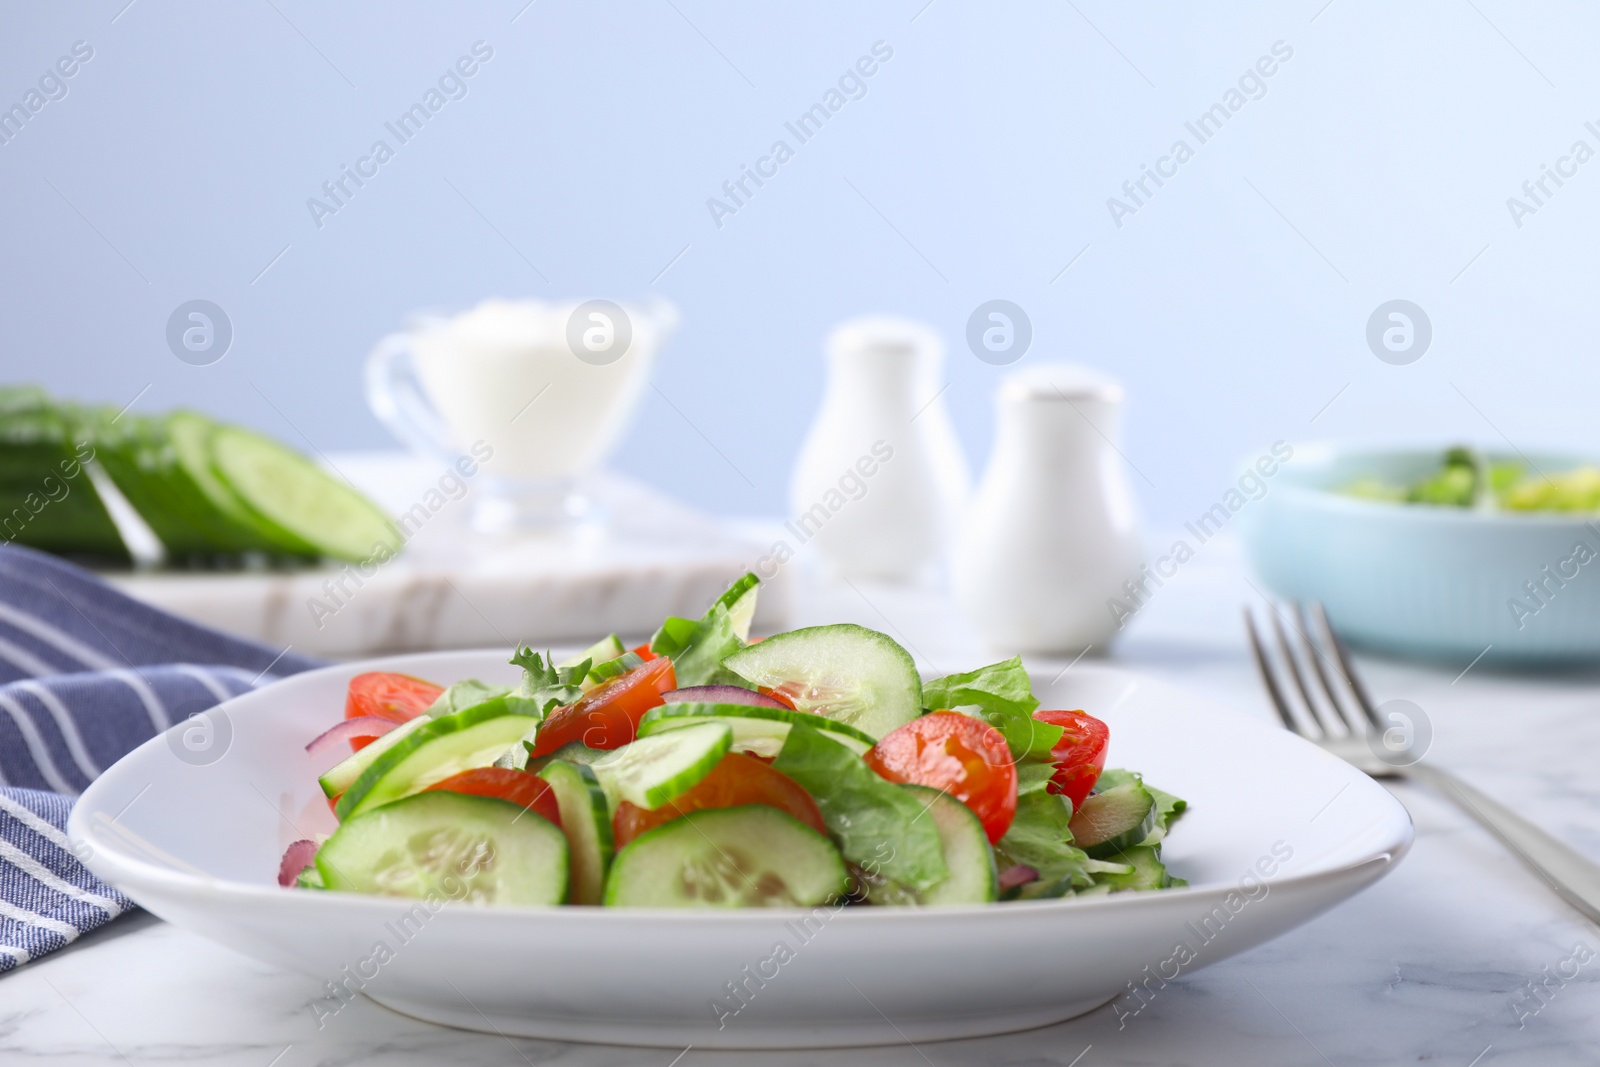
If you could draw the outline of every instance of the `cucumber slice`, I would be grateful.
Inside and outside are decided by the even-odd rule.
[[[624,654],[626,650],[617,634],[611,634],[588,648],[576,656],[555,665],[558,669],[575,667],[586,660],[592,665],[608,661]]]
[[[1136,845],[1123,850],[1118,856],[1118,861],[1132,867],[1128,873],[1104,873],[1095,875],[1096,885],[1108,886],[1112,891],[1133,890],[1147,890],[1168,888],[1173,882],[1159,856],[1159,850],[1154,846]]]
[[[1155,799],[1138,781],[1132,780],[1088,797],[1072,817],[1069,826],[1075,844],[1094,858],[1115,857],[1120,863],[1124,851],[1140,843],[1155,828],[1157,815]]]
[[[754,573],[746,573],[718,598],[717,603],[726,609],[732,630],[741,642],[748,641],[760,584],[759,578]]]
[[[315,889],[320,890],[326,888],[319,870],[314,863],[303,869],[296,879],[296,887],[304,889]]]
[[[889,881],[868,877],[868,898],[871,903],[928,906],[987,903],[998,899],[998,873],[993,852],[981,822],[965,804],[938,789],[903,783],[900,788],[911,792],[938,829],[948,876],[924,891],[918,892]]]
[[[618,854],[606,883],[604,903],[609,906],[665,908],[810,907],[831,901],[847,892],[847,872],[840,855],[828,839],[790,815],[762,804],[697,811],[640,835]]]
[[[648,738],[641,738],[612,752],[591,766],[613,807],[622,799],[651,811],[684,792],[704,778],[730,749],[732,731],[725,722],[708,722]]]
[[[793,724],[801,723],[823,732],[859,755],[871,748],[875,742],[873,738],[852,726],[814,714],[752,705],[684,702],[666,704],[647,712],[640,722],[639,736],[643,737],[688,727],[710,720],[727,723],[733,732],[732,750],[774,759],[781,750]]]
[[[376,807],[416,793],[463,770],[492,765],[502,753],[538,725],[536,718],[510,713],[508,699],[502,698],[438,718],[423,717],[427,723],[392,745],[367,767],[337,802],[334,813],[341,821]]]
[[[195,560],[253,550],[308,556],[305,546],[263,537],[254,526],[238,523],[218,507],[190,473],[175,446],[164,419],[129,415],[113,424],[110,416],[103,415],[84,424],[96,443],[96,457],[114,485],[160,541],[170,561]]]
[[[585,692],[597,687],[642,665],[645,661],[641,656],[629,650],[616,658],[596,663],[588,672],[581,686]]]
[[[526,762],[519,768],[537,773],[550,763],[559,760],[584,766],[590,766],[611,754],[613,750],[596,749],[588,747],[580,741],[574,741],[560,747],[550,754],[534,759],[526,759],[534,744],[532,738],[523,742],[523,755]]]
[[[312,553],[347,560],[361,560],[397,552],[402,546],[401,534],[387,516],[358,492],[329,475],[306,458],[267,437],[233,426],[219,426],[210,437],[214,470],[219,479],[236,494],[245,510],[263,527],[281,535],[283,541],[302,543]]]
[[[326,795],[331,798],[336,798],[346,792],[378,757],[416,730],[421,728],[431,721],[425,714],[401,724],[389,732],[375,739],[340,762],[321,776],[318,781]]]
[[[350,819],[320,848],[315,865],[328,889],[427,899],[440,898],[476,904],[513,905],[559,905],[567,897],[569,852],[566,836],[550,822],[518,805],[495,798],[440,791],[415,795],[366,811]]]
[[[587,766],[556,760],[547,764],[538,774],[550,784],[558,804],[563,830],[568,839],[571,863],[569,903],[582,905],[597,905],[601,903],[606,878],[614,853],[614,840],[608,802],[592,770]]]
[[[163,420],[177,463],[215,510],[226,518],[234,529],[240,549],[297,555],[309,554],[309,547],[297,537],[285,541],[274,528],[257,520],[230,487],[218,477],[212,464],[211,439],[220,424],[198,412],[179,410],[166,415]]]
[[[754,684],[781,693],[800,711],[811,712],[858,728],[875,739],[916,718],[921,712],[921,683],[912,657],[889,636],[852,623],[791,630],[734,652],[723,660],[723,666]]]

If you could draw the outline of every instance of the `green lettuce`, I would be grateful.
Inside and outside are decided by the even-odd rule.
[[[931,710],[949,709],[971,715],[988,723],[1004,736],[1015,761],[1049,761],[1051,749],[1060,741],[1064,731],[1062,727],[1042,722],[1031,716],[1040,703],[1031,693],[1031,683],[1019,657],[935,680],[924,685],[924,707]]]
[[[806,725],[793,725],[773,767],[797,782],[813,796],[844,859],[872,875],[919,891],[928,889],[948,876],[941,840],[934,822],[911,792],[883,779],[849,748]]]
[[[722,666],[723,659],[745,646],[737,622],[730,610],[758,581],[753,574],[747,574],[733,584],[699,621],[669,616],[651,639],[650,650],[657,655],[672,658],[678,687],[722,684],[752,688],[750,683]],[[747,632],[748,618],[744,620]]]
[[[591,665],[588,657],[567,666],[555,666],[553,660],[536,653],[529,647],[522,647],[511,657],[511,663],[522,668],[524,675],[521,685],[511,694],[527,705],[528,710],[518,712],[542,719],[554,708],[575,703],[584,694],[580,686]]]

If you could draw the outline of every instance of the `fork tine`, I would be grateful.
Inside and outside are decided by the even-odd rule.
[[[1348,700],[1341,699],[1338,688],[1334,684],[1323,664],[1326,656],[1321,646],[1329,645],[1329,641],[1319,641],[1300,602],[1294,600],[1291,605],[1299,631],[1308,650],[1310,662],[1327,702],[1333,710],[1333,715],[1350,735],[1359,736],[1368,732],[1368,726],[1357,713],[1350,710]],[[1323,634],[1327,633],[1324,616]]]
[[[1277,638],[1281,657],[1286,663],[1303,701],[1307,714],[1316,725],[1322,737],[1339,736],[1343,731],[1343,723],[1331,720],[1311,694],[1310,688],[1306,683],[1296,650],[1300,646],[1290,638],[1283,624],[1283,614],[1276,604],[1270,604],[1270,608],[1273,625]],[[1314,659],[1316,653],[1313,647],[1308,654]]]
[[[1295,733],[1304,736],[1304,732],[1293,716],[1268,660],[1266,652],[1257,630],[1253,614],[1250,608],[1247,604],[1243,610],[1246,629],[1260,674],[1276,711],[1286,728]]]
[[[1320,601],[1313,601],[1311,606],[1330,642],[1344,679],[1372,729],[1381,730],[1385,729],[1366,689],[1355,669],[1342,640],[1332,626]]]

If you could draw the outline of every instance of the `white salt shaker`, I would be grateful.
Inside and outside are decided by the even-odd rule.
[[[850,319],[831,332],[826,343],[828,376],[823,402],[805,440],[791,478],[789,532],[801,542],[814,541],[832,571],[843,576],[903,581],[924,577],[948,549],[970,488],[970,474],[941,396],[944,344],[932,329],[914,321],[885,316]]]
[[[1105,646],[1123,622],[1111,601],[1127,596],[1124,583],[1140,577],[1142,554],[1134,507],[1121,456],[1113,444],[1119,436],[1123,391],[1119,385],[1094,371],[1068,364],[1046,364],[1008,375],[997,392],[997,435],[992,455],[959,540],[953,571],[955,594],[970,623],[995,650],[1012,653],[1077,654],[1089,646]]]

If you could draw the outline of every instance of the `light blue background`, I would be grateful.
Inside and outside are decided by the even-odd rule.
[[[5,6],[0,35],[0,104],[11,105],[78,39],[93,45],[95,56],[0,154],[0,370],[81,398],[156,409],[193,404],[322,451],[383,445],[389,439],[363,406],[358,368],[369,346],[414,307],[463,307],[488,294],[673,298],[683,326],[660,362],[648,400],[615,462],[708,509],[728,513],[781,512],[789,467],[821,390],[820,338],[839,318],[875,310],[930,321],[951,341],[949,405],[975,466],[988,454],[996,369],[973,358],[961,338],[976,304],[1000,296],[1027,308],[1036,334],[1026,361],[1066,357],[1107,369],[1129,385],[1128,474],[1152,522],[1171,523],[1203,510],[1232,483],[1235,461],[1278,438],[1471,439],[1520,447],[1595,445],[1598,159],[1517,229],[1505,201],[1568,149],[1600,115],[1594,9],[1572,2],[1524,6],[1504,0],[1186,4],[904,2],[783,5],[677,0],[582,5],[552,0],[437,5],[248,0],[231,3],[109,3]],[[317,230],[304,204],[480,38],[495,57],[346,207]],[[881,39],[895,57],[744,209],[717,228],[704,204]],[[1120,230],[1105,202],[1177,138],[1279,39],[1294,58]],[[222,304],[236,328],[232,351],[212,367],[183,365],[163,342],[168,313],[196,296]],[[1433,348],[1411,367],[1381,364],[1364,345],[1367,315],[1397,296],[1418,302],[1433,318]]]

